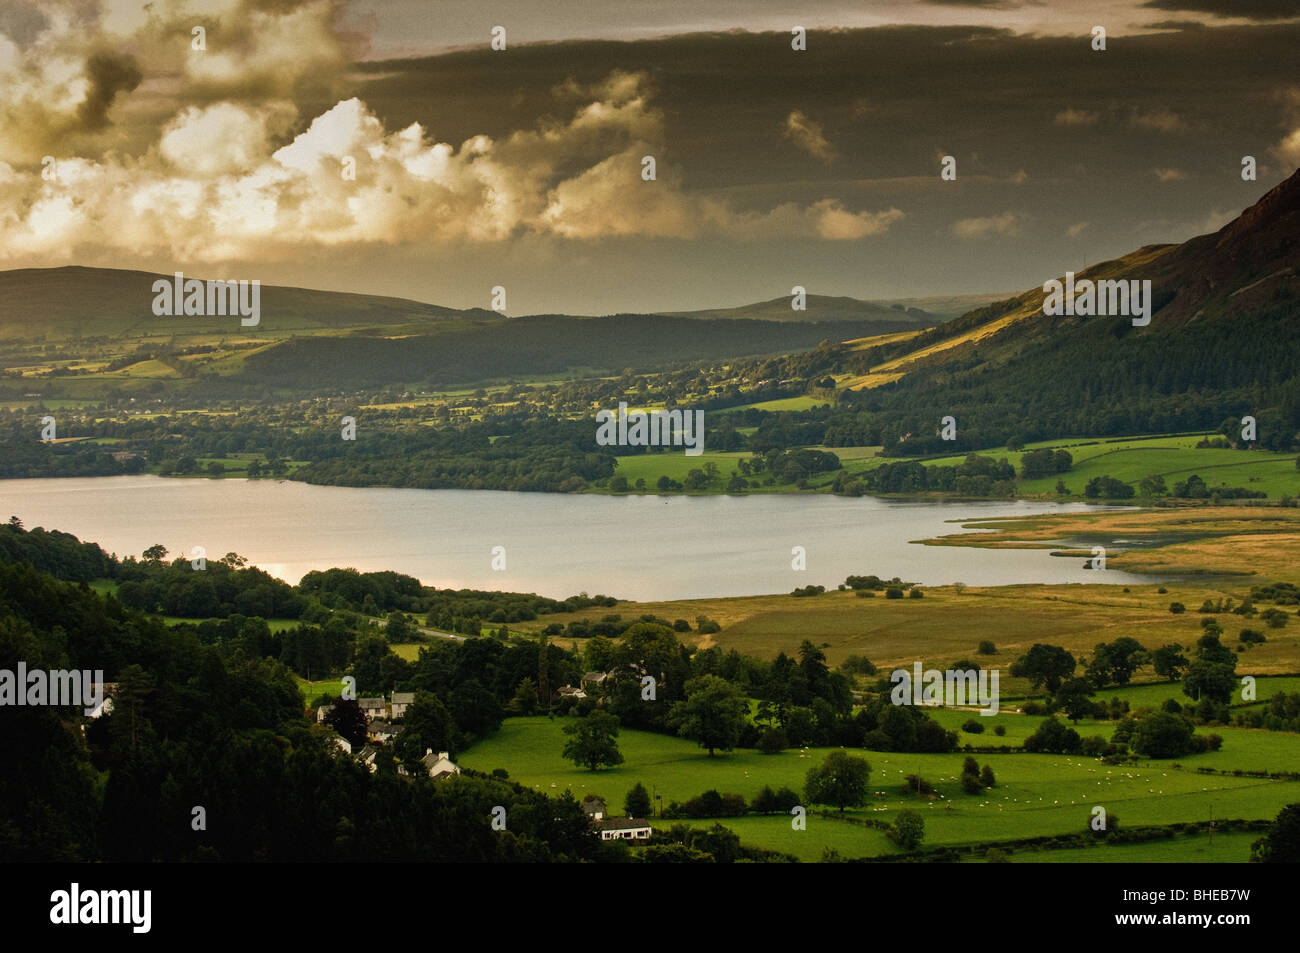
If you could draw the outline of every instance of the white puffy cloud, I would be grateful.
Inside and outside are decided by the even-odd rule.
[[[284,99],[255,104],[222,101],[183,108],[159,128],[157,140],[139,155],[61,160],[57,181],[42,181],[38,170],[10,172],[0,186],[0,216],[9,226],[0,238],[0,259],[15,260],[39,249],[44,258],[71,260],[87,248],[190,261],[281,260],[299,255],[307,247],[503,241],[526,232],[582,241],[620,235],[678,239],[715,235],[740,239],[791,236],[846,242],[882,233],[904,216],[901,210],[857,211],[828,198],[804,207],[790,202],[767,210],[735,209],[727,200],[685,191],[671,167],[661,162],[657,181],[641,179],[642,156],[666,157],[662,116],[650,103],[642,76],[617,72],[589,89],[567,121],[548,121],[497,139],[478,134],[457,145],[433,139],[418,122],[392,131],[357,98],[344,99],[302,127],[296,108]],[[285,130],[296,126],[303,130],[286,142]]]
[[[1300,165],[1300,127],[1297,127],[1286,136],[1270,150],[1286,165],[1288,170],[1293,170]]]
[[[1172,111],[1165,109],[1157,109],[1145,112],[1134,112],[1129,119],[1132,126],[1158,132],[1169,133],[1185,131],[1188,127],[1184,119]]]
[[[1058,125],[1072,126],[1089,125],[1095,125],[1100,118],[1100,114],[1096,111],[1069,108],[1057,113],[1053,121]]]
[[[801,149],[814,157],[826,162],[833,161],[836,154],[833,147],[824,134],[821,124],[809,118],[801,110],[793,110],[787,117],[784,128],[784,137]]]
[[[978,217],[959,220],[952,225],[952,232],[956,237],[964,239],[980,239],[993,236],[1012,237],[1019,235],[1023,219],[1016,213],[1009,211],[996,216]]]

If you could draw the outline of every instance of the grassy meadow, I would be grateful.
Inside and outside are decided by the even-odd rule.
[[[1217,818],[1267,819],[1300,798],[1300,783],[1197,773],[1196,767],[1300,767],[1300,737],[1290,734],[1217,727],[1224,740],[1222,750],[1170,761],[1110,766],[1083,756],[1017,753],[973,755],[994,770],[996,786],[973,796],[963,792],[958,779],[964,753],[932,754],[861,751],[871,765],[872,800],[863,807],[844,811],[844,817],[890,821],[908,807],[923,812],[928,846],[965,844],[1085,831],[1094,806],[1102,805],[1128,826],[1200,821]],[[605,798],[612,814],[620,814],[627,793],[638,781],[661,798],[661,806],[685,800],[711,788],[752,798],[764,784],[802,792],[807,772],[834,748],[791,749],[771,756],[744,749],[711,757],[689,740],[633,730],[621,730],[618,741],[625,763],[593,773],[562,758],[565,718],[508,718],[499,732],[460,754],[461,766],[487,772],[503,767],[520,784],[554,795],[568,789],[579,799],[591,793]],[[742,836],[742,842],[794,854],[802,860],[819,860],[825,847],[834,847],[843,857],[872,856],[897,851],[880,830],[821,816],[811,805],[805,832],[793,830],[789,816],[751,816],[719,819]],[[917,773],[934,785],[934,797],[906,793],[904,777]],[[1037,723],[1025,715],[999,716]],[[968,712],[946,712],[941,715],[970,717]],[[1092,726],[1108,735],[1113,725]],[[713,824],[696,818],[687,823]]]

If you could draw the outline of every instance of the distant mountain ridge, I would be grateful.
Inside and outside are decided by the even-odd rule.
[[[806,322],[827,321],[879,321],[896,325],[903,322],[922,329],[940,323],[940,319],[921,309],[900,304],[896,306],[844,296],[831,296],[807,294],[804,300],[805,307],[801,310],[793,310],[791,295],[736,307],[676,312],[656,312],[667,317],[710,319],[741,319]]]
[[[69,266],[56,268],[0,271],[0,335],[18,337],[35,332],[87,336],[169,333],[217,333],[241,331],[239,324],[224,316],[195,316],[159,317],[152,314],[153,284],[158,278],[171,280],[174,276],[129,270]],[[399,298],[269,285],[261,287],[262,323],[279,331],[415,324],[456,319],[475,321],[501,317],[488,309],[455,309]],[[209,274],[186,274],[187,278],[211,279],[231,277],[214,270]]]
[[[34,320],[45,333],[96,335],[119,333],[219,333],[233,330],[227,317],[181,316],[171,320],[152,315],[153,283],[159,279],[171,280],[174,275],[132,270],[67,266],[0,271],[0,331],[31,331]],[[398,297],[319,290],[263,283],[261,304],[266,326],[277,331],[377,327],[455,320],[492,321],[506,316],[483,308],[458,309]],[[808,323],[827,322],[878,322],[892,330],[928,328],[960,312],[951,305],[963,297],[916,299],[883,302],[810,294],[803,310],[793,310],[789,296],[734,307],[676,312],[655,311],[621,312],[707,320],[734,319]],[[932,313],[917,305],[930,300],[945,308],[942,314]],[[212,274],[187,274],[186,278],[227,278],[215,268]],[[518,317],[587,317],[578,315],[535,314]],[[984,304],[993,296],[964,296]]]

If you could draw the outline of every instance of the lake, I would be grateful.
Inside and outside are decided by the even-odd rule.
[[[1051,557],[1047,551],[923,546],[912,541],[958,532],[956,520],[1095,510],[1085,504],[1030,502],[915,502],[803,495],[628,497],[483,491],[324,487],[289,481],[181,479],[147,476],[0,481],[0,520],[16,514],[29,529],[37,526],[69,532],[121,556],[141,554],[151,544],[162,543],[174,558],[202,545],[209,560],[233,551],[273,574],[294,584],[308,571],[333,567],[402,571],[432,586],[534,592],[559,599],[583,591],[643,601],[780,593],[814,583],[833,588],[851,574],[893,576],[930,585],[960,582],[978,586],[1023,583],[1103,582],[1121,584],[1159,581],[1111,570],[1090,572],[1081,557]],[[806,571],[791,568],[795,545],[806,549]],[[504,570],[493,569],[494,547],[504,547]]]

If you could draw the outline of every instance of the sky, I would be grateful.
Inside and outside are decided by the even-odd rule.
[[[509,313],[599,314],[724,307],[789,295],[792,287],[869,299],[1016,291],[1150,243],[1176,242],[1219,228],[1300,166],[1300,5],[1294,0],[975,0],[779,3],[774,0],[580,0],[469,2],[442,0],[152,0],[3,0],[0,20],[0,268],[93,265],[401,296],[454,307],[489,307],[499,285]],[[1242,157],[1254,157],[1258,178],[1242,180]],[[955,180],[940,178],[945,155],[955,160]],[[793,28],[805,28],[805,49],[793,49]],[[504,29],[504,50],[490,48],[496,27]]]

